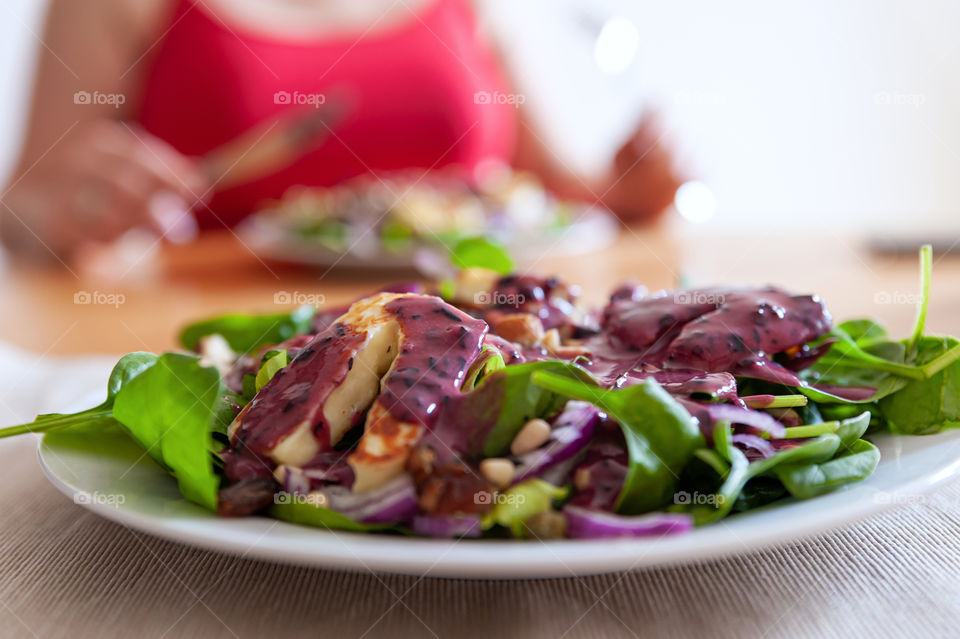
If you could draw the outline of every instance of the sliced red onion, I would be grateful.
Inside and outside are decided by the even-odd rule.
[[[756,435],[741,433],[732,435],[731,440],[734,444],[739,444],[744,447],[751,449],[759,454],[753,455],[748,451],[747,456],[750,462],[757,458],[766,458],[775,454],[776,450],[770,442],[770,441]]]
[[[878,388],[872,387],[852,386],[846,387],[831,385],[812,385],[812,388],[853,402],[861,402],[871,399],[876,393]]]
[[[472,515],[433,516],[418,515],[412,518],[411,528],[414,532],[423,536],[449,538],[470,537],[479,537],[482,533],[479,517]]]
[[[765,409],[769,414],[786,427],[791,427],[798,426],[803,424],[803,420],[794,408],[790,407],[784,408],[771,408]]]
[[[689,514],[659,513],[660,512],[636,516],[624,516],[606,512],[591,510],[568,504],[563,509],[567,522],[567,537],[578,539],[657,536],[689,532],[693,527],[693,518]]]
[[[535,450],[516,457],[516,470],[513,483],[518,483],[529,478],[539,476],[549,469],[573,457],[587,446],[600,420],[600,411],[587,402],[577,401],[569,401],[562,412],[553,420],[550,438],[543,446]]]
[[[322,488],[327,484],[334,484],[348,488],[352,487],[355,478],[353,470],[342,453],[336,452],[322,453],[310,461],[307,467],[302,468],[303,475],[310,480],[312,488]]]
[[[781,384],[787,386],[799,387],[805,384],[796,373],[783,367],[775,362],[761,358],[756,358],[729,372],[736,376],[747,377],[769,382],[775,384]]]
[[[713,422],[726,421],[737,424],[741,424],[755,428],[768,433],[774,438],[782,438],[785,434],[785,426],[767,413],[748,409],[728,404],[704,404],[704,408]]]
[[[342,486],[331,486],[320,491],[328,498],[328,507],[360,523],[390,524],[408,521],[418,512],[418,503],[416,490],[410,475],[404,474],[378,488],[366,492],[356,493]]]
[[[585,452],[581,451],[570,458],[552,466],[540,474],[538,478],[556,486],[563,486],[571,481],[571,475],[577,467],[583,460]]]
[[[304,474],[301,469],[284,465],[279,465],[273,475],[285,492],[292,495],[304,495],[309,493],[311,489],[310,481]]]

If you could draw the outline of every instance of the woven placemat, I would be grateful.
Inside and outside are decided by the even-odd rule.
[[[583,578],[528,581],[473,581],[341,572],[274,564],[205,551],[151,537],[99,518],[75,505],[45,481],[36,461],[35,441],[25,438],[0,442],[0,636],[7,637],[295,637],[650,637],[957,637],[960,628],[960,482],[839,532],[770,550],[700,564]]]

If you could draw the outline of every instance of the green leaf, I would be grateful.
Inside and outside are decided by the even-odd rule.
[[[879,450],[872,444],[859,438],[853,442],[849,449],[842,448],[840,454],[826,462],[801,464],[782,464],[774,469],[775,474],[792,496],[805,499],[821,495],[847,484],[863,480],[873,473],[880,459]]]
[[[461,391],[468,392],[475,388],[487,376],[506,367],[502,356],[498,349],[489,345],[484,344],[480,353],[471,365],[465,375],[463,383],[461,385]]]
[[[247,353],[264,344],[278,344],[294,336],[307,333],[316,310],[313,306],[302,306],[289,313],[256,315],[246,314],[230,314],[194,323],[186,327],[180,335],[180,344],[189,349],[195,349],[199,340],[204,337],[215,334],[221,335],[235,352]]]
[[[342,514],[328,508],[313,504],[303,499],[293,499],[276,503],[267,510],[269,515],[278,519],[297,524],[335,530],[343,530],[357,532],[382,531],[395,529],[395,526],[387,524],[365,524],[357,522]]]
[[[733,505],[731,512],[743,512],[767,505],[789,495],[783,484],[778,479],[761,476],[752,478],[743,488]]]
[[[835,434],[840,437],[842,446],[846,447],[851,445],[865,433],[869,426],[872,415],[870,411],[863,411],[858,415],[843,420],[829,421],[786,428],[784,438],[789,439],[797,438],[814,437],[824,434]]]
[[[507,250],[500,244],[484,237],[473,237],[463,239],[456,243],[451,252],[451,260],[456,267],[460,269],[479,267],[485,268],[501,274],[507,274],[513,271],[514,264]]]
[[[256,375],[249,373],[243,375],[241,382],[241,397],[244,404],[252,400],[258,390],[256,386]]]
[[[96,420],[78,424],[72,427],[48,431],[43,434],[44,442],[59,449],[65,448],[95,455],[104,458],[121,459],[133,465],[143,454],[143,449],[131,436],[123,425],[112,418],[108,420]]]
[[[790,395],[763,395],[745,396],[741,395],[740,398],[747,408],[754,409],[763,409],[801,407],[805,407],[808,403],[808,398],[801,394],[792,394]]]
[[[412,230],[406,225],[401,222],[394,220],[388,220],[383,226],[380,232],[380,239],[383,246],[387,251],[398,253],[403,253],[409,251],[412,245],[414,235]]]
[[[112,421],[114,401],[118,393],[133,379],[152,366],[157,361],[157,355],[145,352],[135,352],[123,356],[113,368],[108,380],[106,399],[98,406],[71,414],[61,414],[57,413],[40,415],[31,423],[0,429],[0,438],[31,432],[42,432],[85,424],[89,422],[107,422]]]
[[[301,224],[296,230],[300,235],[332,250],[342,252],[348,247],[348,232],[347,225],[339,220],[317,219],[312,219]]]
[[[849,448],[866,433],[869,427],[872,415],[870,411],[864,411],[859,415],[850,418],[844,419],[840,422],[836,432],[841,441],[841,448],[845,449]]]
[[[286,350],[274,351],[266,356],[264,361],[257,373],[255,379],[255,386],[257,392],[268,383],[278,371],[288,365],[288,354]]]
[[[838,325],[837,328],[845,333],[859,346],[864,347],[880,341],[888,341],[888,335],[886,330],[882,325],[871,319],[856,319],[846,321]]]
[[[515,538],[527,538],[525,522],[533,515],[550,510],[554,501],[564,499],[568,492],[568,488],[558,487],[539,479],[529,479],[497,494],[495,506],[485,515],[481,523],[483,529],[488,529],[496,524],[509,528]]]
[[[456,283],[454,279],[447,277],[440,280],[439,285],[439,289],[440,297],[449,302],[454,299],[456,292]]]
[[[917,310],[917,314],[913,331],[907,342],[907,350],[912,353],[919,340],[921,339],[924,333],[929,303],[931,278],[932,274],[932,246],[928,244],[921,247],[920,252],[920,260],[921,264],[920,275],[920,298]]]
[[[886,339],[886,332],[877,324],[869,320],[856,320],[842,323],[814,344],[819,344],[828,339],[836,340],[828,352],[814,364],[806,374],[820,384],[844,386],[868,386],[877,389],[873,396],[858,401],[862,403],[873,403],[898,394],[913,381],[925,386],[929,380],[960,359],[960,347],[955,343],[949,348],[942,349],[932,357],[921,351],[920,346],[926,339],[952,339],[948,338],[927,338],[923,336],[929,304],[932,267],[932,249],[928,244],[920,249],[920,296],[914,328],[910,337],[902,342],[894,342]],[[807,388],[800,390],[813,400],[825,402],[856,403],[818,389]],[[934,424],[928,419],[920,428],[934,428]],[[941,424],[953,421],[946,418]]]
[[[906,359],[906,349],[901,343],[888,341],[874,342],[864,346],[860,345],[840,327],[835,327],[817,343],[830,339],[836,340],[826,354],[811,367],[811,372],[820,373],[822,378],[816,381],[823,383],[822,377],[827,377],[835,367],[863,370],[890,374],[919,380],[923,375],[919,368],[910,364]]]
[[[957,426],[960,421],[960,362],[956,360],[928,379],[911,381],[895,394],[880,400],[879,406],[892,431],[907,434],[926,434],[936,432],[946,427]],[[946,354],[957,352],[959,341],[951,337],[922,337],[915,345],[917,362],[922,365],[939,360]]]
[[[590,402],[616,419],[625,435],[629,456],[628,473],[616,503],[616,511],[626,514],[638,514],[661,508],[672,501],[677,480],[696,450],[704,445],[704,440],[696,422],[685,409],[651,377],[637,385],[617,390],[606,390],[582,381],[566,378],[540,371],[533,374],[534,383],[569,398]]]
[[[196,356],[168,352],[157,359],[156,363],[126,384],[116,397],[113,408],[114,416],[154,459],[171,471],[177,479],[181,492],[186,498],[211,510],[215,510],[219,484],[210,452],[213,448],[212,430],[215,426],[225,390],[218,371],[212,367],[201,367]]]
[[[716,494],[712,504],[698,505],[693,507],[692,511],[697,525],[718,520],[724,517],[731,511],[749,479],[753,476],[750,471],[750,464],[745,454],[732,444],[730,422],[717,422],[714,427],[714,448],[730,465],[723,482]]]
[[[532,375],[539,372],[548,372],[562,379],[580,380],[593,383],[593,378],[580,367],[566,362],[550,360],[508,366],[491,374],[472,393],[477,400],[477,411],[497,410],[496,420],[483,445],[484,457],[497,457],[505,453],[516,435],[526,422],[535,417],[547,417],[561,409],[567,399],[532,381]],[[494,396],[499,398],[498,402],[490,401]]]
[[[723,483],[710,503],[690,506],[686,511],[692,514],[698,526],[714,522],[726,516],[730,512],[749,481],[754,478],[774,473],[775,469],[784,464],[801,464],[825,462],[833,457],[841,446],[841,438],[835,434],[824,434],[796,447],[782,450],[767,458],[749,462],[744,453],[732,445],[730,422],[718,422],[714,428],[714,449],[731,465]]]
[[[841,326],[832,330],[831,335],[843,337],[831,347],[830,351],[817,361],[805,374],[819,385],[828,385],[842,387],[870,387],[876,389],[872,395],[859,400],[852,400],[837,396],[822,389],[807,387],[797,389],[814,401],[824,402],[855,403],[872,403],[902,389],[910,379],[889,370],[891,366],[898,371],[909,369],[911,377],[923,377],[921,368],[905,364],[906,349],[902,342],[883,341],[868,343],[863,337],[859,343],[851,336],[846,334]],[[878,365],[876,361],[884,361],[886,365]]]

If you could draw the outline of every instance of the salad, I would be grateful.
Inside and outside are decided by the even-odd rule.
[[[297,187],[290,190],[280,200],[267,204],[250,220],[249,225],[257,230],[272,229],[300,245],[321,248],[340,254],[347,252],[363,257],[387,254],[399,256],[409,255],[419,248],[450,245],[466,237],[485,236],[509,243],[541,239],[545,234],[555,239],[584,214],[584,205],[559,200],[547,192],[534,176],[500,167],[486,172],[482,179],[473,184],[452,171],[411,172],[401,171],[376,177],[361,176],[332,187]],[[586,216],[601,216],[599,210]]]
[[[925,334],[932,257],[928,247],[921,251],[921,300],[914,329],[906,339],[893,339],[872,319],[834,323],[821,298],[774,288],[704,288],[651,292],[631,283],[615,289],[603,309],[583,309],[577,288],[556,279],[512,274],[509,259],[490,246],[461,259],[457,274],[432,285],[405,284],[361,298],[345,308],[319,311],[309,307],[272,315],[227,315],[192,324],[180,334],[184,352],[127,354],[113,368],[104,403],[79,413],[39,415],[32,423],[0,430],[0,437],[29,432],[75,431],[94,439],[108,429],[123,429],[177,480],[183,497],[224,517],[266,516],[320,528],[440,537],[593,538],[676,534],[776,502],[813,498],[871,476],[881,456],[869,437],[880,430],[916,436],[960,424],[960,344],[955,338]]]

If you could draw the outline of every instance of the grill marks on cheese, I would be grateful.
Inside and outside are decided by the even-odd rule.
[[[446,397],[459,392],[466,371],[478,354],[488,326],[432,296],[384,293],[360,300],[318,336],[262,389],[231,430],[231,444],[237,455],[252,454],[276,464],[303,466],[319,454],[328,451],[367,413],[363,436],[347,460],[355,474],[354,490],[359,492],[378,487],[401,472],[412,447],[435,421]]]

